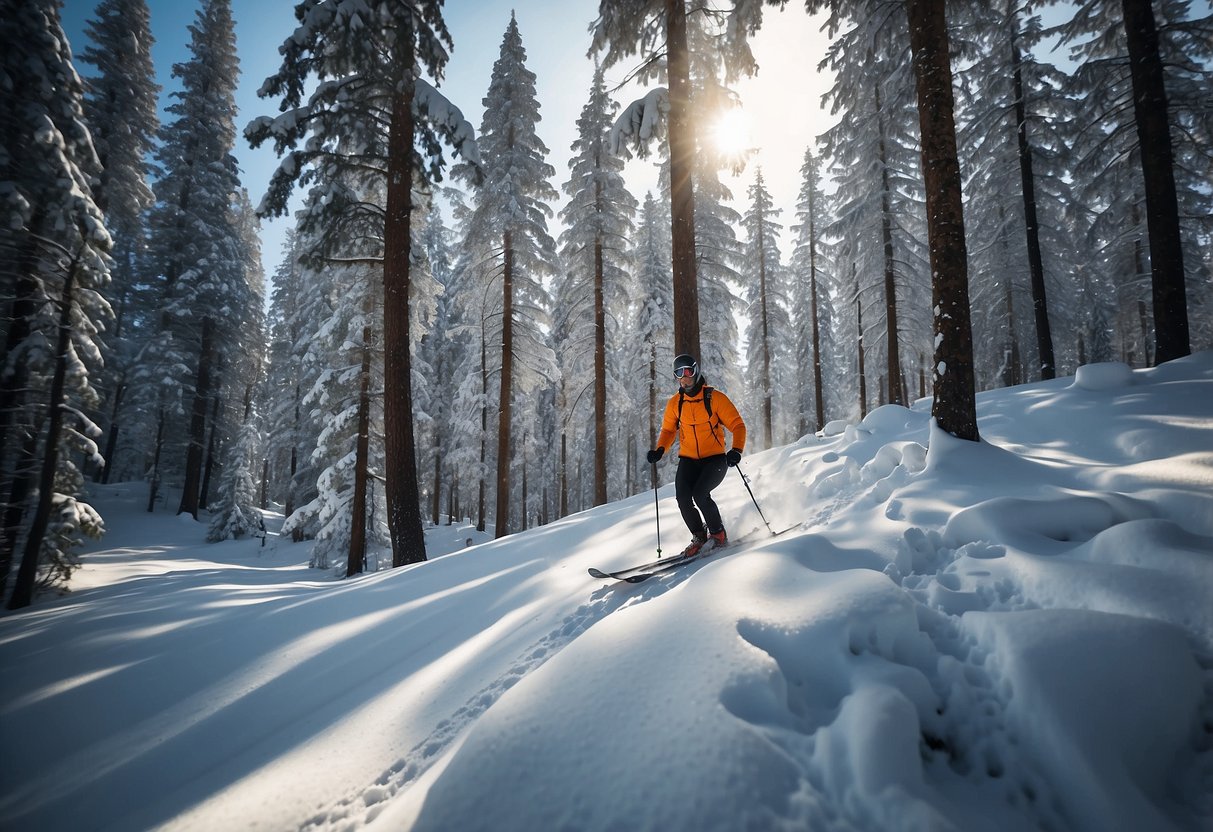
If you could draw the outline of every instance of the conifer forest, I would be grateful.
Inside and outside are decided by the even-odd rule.
[[[15,610],[68,585],[82,541],[104,534],[106,520],[88,502],[89,483],[146,482],[148,511],[192,515],[217,540],[265,535],[260,511],[272,506],[286,516],[283,534],[313,542],[311,566],[348,575],[426,560],[424,528],[466,519],[499,537],[652,489],[674,469],[645,463],[670,394],[672,357],[688,352],[745,415],[752,453],[880,408],[932,397],[932,416],[947,433],[977,442],[976,392],[1069,375],[1082,365],[1115,360],[1146,368],[1213,345],[1213,9],[1192,0],[806,0],[601,0],[580,31],[592,77],[579,112],[553,112],[539,96],[524,12],[490,22],[502,34],[481,101],[451,100],[442,79],[457,50],[441,0],[304,0],[279,5],[296,28],[283,42],[239,45],[278,52],[277,71],[259,81],[260,111],[237,111],[234,96],[241,69],[231,0],[200,0],[166,94],[152,56],[154,1],[96,0],[82,43],[68,42],[58,0],[0,0],[0,599]],[[710,125],[745,103],[733,88],[763,65],[753,38],[779,14],[816,15],[830,46],[806,71],[827,74],[829,121],[798,150],[799,169],[776,171],[714,141]],[[291,223],[280,266],[264,271],[260,222],[280,216]],[[268,181],[240,171],[236,146],[271,147],[280,162]],[[570,162],[559,170],[544,139],[557,119],[575,122]],[[637,193],[626,172],[638,159],[657,168],[656,186]],[[794,211],[779,209],[769,185],[799,182]],[[788,110],[807,105],[796,78],[784,78]]]

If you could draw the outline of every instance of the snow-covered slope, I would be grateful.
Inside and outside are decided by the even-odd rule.
[[[933,432],[925,406],[880,408],[862,422],[742,460],[764,514],[785,535],[771,538],[735,471],[716,492],[735,544],[714,556],[638,586],[593,581],[586,568],[623,568],[655,554],[654,496],[644,494],[498,541],[462,548],[466,529],[434,529],[430,562],[343,582],[306,568],[307,546],[279,539],[206,545],[201,523],[141,512],[142,487],[113,485],[96,496],[111,533],[89,553],[73,594],[0,620],[0,815],[18,829],[144,829],[718,829],[1197,830],[1213,825],[1213,354],[1204,353],[1145,372],[1098,364],[1069,379],[983,394],[979,406],[980,446]],[[684,538],[670,489],[661,490],[662,549],[676,551]]]

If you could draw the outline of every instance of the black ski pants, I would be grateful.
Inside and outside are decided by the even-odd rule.
[[[721,532],[724,528],[718,507],[711,497],[711,491],[723,482],[728,466],[724,454],[701,459],[680,457],[675,480],[676,499],[684,521],[692,534],[702,537],[709,533]]]

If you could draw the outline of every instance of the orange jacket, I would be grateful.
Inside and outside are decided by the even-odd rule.
[[[727,428],[732,434],[732,447],[740,452],[744,450],[746,435],[745,423],[731,400],[721,390],[713,389],[711,397],[712,416],[707,415],[702,387],[695,395],[676,393],[667,402],[656,446],[665,449],[670,447],[676,431],[678,435],[680,457],[699,459],[725,454],[726,450],[724,443],[723,428]],[[681,417],[679,413],[679,395],[683,397]]]

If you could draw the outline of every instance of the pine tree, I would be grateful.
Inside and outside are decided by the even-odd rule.
[[[801,169],[801,185],[796,206],[798,222],[792,229],[796,238],[791,259],[793,280],[792,318],[796,358],[798,433],[802,434],[820,430],[825,426],[825,393],[823,385],[822,333],[830,333],[828,309],[829,295],[819,283],[824,284],[822,237],[825,224],[819,159],[808,148]],[[809,422],[810,400],[813,408],[813,422]]]
[[[636,201],[627,190],[622,177],[623,161],[609,151],[609,133],[615,106],[607,96],[602,68],[596,69],[589,98],[578,120],[578,137],[572,147],[575,154],[570,161],[571,177],[563,188],[571,199],[561,214],[567,228],[561,238],[562,253],[573,284],[567,291],[576,296],[586,286],[591,303],[570,308],[592,316],[594,407],[594,506],[607,502],[607,378],[608,330],[615,332],[627,303],[626,241],[631,237]],[[611,338],[613,349],[617,338]]]
[[[423,229],[423,241],[433,280],[438,288],[432,319],[419,345],[417,364],[419,369],[437,382],[431,386],[429,400],[421,409],[427,413],[426,423],[430,439],[428,455],[429,468],[433,473],[430,489],[431,521],[435,525],[439,524],[445,474],[448,480],[453,478],[452,461],[449,457],[456,435],[452,421],[458,387],[454,380],[458,358],[463,348],[461,328],[454,296],[454,258],[449,241],[449,234],[437,204],[432,204]],[[448,499],[448,517],[453,518],[454,508]]]
[[[0,54],[4,55],[0,86],[0,205],[5,211],[0,233],[0,274],[4,275],[6,311],[0,358],[0,481],[7,497],[0,537],[0,593],[4,590],[18,544],[23,551],[8,608],[29,606],[37,584],[65,581],[75,563],[71,552],[84,535],[99,536],[103,524],[94,510],[79,499],[84,481],[68,453],[81,451],[99,461],[94,441],[101,433],[82,413],[98,403],[89,375],[100,364],[99,333],[111,317],[111,309],[101,293],[108,279],[112,241],[90,190],[90,178],[100,166],[84,119],[82,83],[72,63],[70,47],[60,25],[59,4],[50,0],[5,4],[0,9]],[[11,448],[21,448],[12,460]]]
[[[788,301],[778,242],[780,225],[774,221],[778,214],[759,167],[749,191],[750,207],[742,221],[748,237],[744,250],[746,265],[743,275],[746,282],[749,358],[747,374],[751,382],[751,389],[758,393],[762,402],[762,436],[760,448],[769,448],[777,441],[776,424],[776,372],[782,381],[787,376],[783,370],[791,361],[792,328],[787,309]]]
[[[143,254],[146,244],[146,212],[155,199],[148,180],[150,171],[149,158],[158,128],[157,97],[159,92],[151,57],[152,38],[146,0],[102,0],[85,30],[92,42],[84,49],[81,58],[96,69],[97,74],[86,78],[85,114],[101,166],[93,194],[114,239],[109,297],[114,308],[114,322],[106,333],[103,353],[105,365],[96,382],[102,398],[101,408],[108,423],[104,467],[97,471],[97,479],[106,483],[115,468],[129,378],[140,327],[146,324],[146,287],[143,281]]]
[[[860,5],[855,25],[831,44],[828,60],[838,77],[830,96],[841,113],[840,122],[823,135],[824,154],[830,158],[837,189],[838,207],[828,231],[839,240],[834,259],[856,273],[855,300],[866,327],[861,333],[868,362],[884,361],[882,400],[905,405],[903,347],[912,353],[930,349],[929,312],[925,302],[929,282],[919,149],[920,145],[912,72],[905,36],[906,19],[902,7],[891,7],[888,14],[881,14]]]
[[[659,395],[665,388],[665,368],[671,367],[674,355],[672,332],[673,298],[666,217],[652,194],[648,192],[641,210],[635,249],[631,257],[635,265],[638,296],[632,327],[633,335],[643,346],[643,350],[635,353],[635,376],[644,380],[647,419],[642,432],[647,448],[654,448],[660,428],[661,413]],[[653,488],[657,486],[657,468],[652,466]]]
[[[246,252],[237,215],[239,176],[232,150],[235,139],[235,88],[239,69],[229,0],[207,0],[191,25],[190,59],[172,68],[182,87],[168,111],[176,118],[161,130],[161,147],[157,154],[162,174],[156,184],[157,203],[150,217],[153,262],[158,278],[158,313],[154,329],[148,332],[134,376],[145,421],[154,424],[159,443],[167,437],[185,436],[185,447],[156,448],[163,463],[163,450],[185,453],[181,467],[168,463],[167,474],[181,477],[182,498],[178,510],[196,516],[202,503],[208,427],[238,343],[238,332],[251,298]],[[153,469],[149,511],[154,502],[162,472]]]
[[[1066,236],[1066,207],[1073,202],[1068,173],[1060,164],[1068,155],[1068,142],[1059,133],[1057,115],[1067,104],[1056,91],[1064,87],[1064,77],[1055,68],[1038,62],[1031,49],[1040,39],[1039,21],[1014,0],[994,0],[959,8],[954,31],[966,37],[955,47],[965,55],[958,72],[958,139],[964,176],[965,216],[972,280],[976,365],[979,386],[1007,385],[1057,375],[1056,328],[1063,344],[1073,331],[1073,291],[1069,279],[1074,267],[1073,241]]]
[[[283,116],[256,119],[245,132],[254,147],[272,136],[279,154],[293,147],[275,174],[261,213],[282,214],[295,182],[342,182],[336,170],[383,183],[384,206],[365,206],[345,194],[329,203],[329,224],[335,234],[370,211],[381,225],[384,296],[385,409],[387,522],[391,533],[394,566],[425,560],[413,425],[410,300],[415,296],[411,287],[413,188],[441,178],[443,164],[441,141],[449,142],[475,166],[478,157],[471,127],[456,108],[421,76],[423,71],[440,79],[453,44],[441,14],[441,2],[425,0],[403,5],[385,0],[369,0],[358,7],[306,0],[295,8],[301,27],[282,45],[283,67],[262,86],[262,96],[280,96]],[[306,81],[314,74],[323,80],[303,103]]]
[[[1088,204],[1104,207],[1092,228],[1092,249],[1120,248],[1110,278],[1123,285],[1124,262],[1140,264],[1140,274],[1150,274],[1149,288],[1130,300],[1142,308],[1128,310],[1124,317],[1145,319],[1147,303],[1153,314],[1154,362],[1186,355],[1190,349],[1189,296],[1207,295],[1208,275],[1202,264],[1202,249],[1212,226],[1208,180],[1208,133],[1213,116],[1207,91],[1211,82],[1209,28],[1213,16],[1193,19],[1187,0],[1109,3],[1086,1],[1074,5],[1072,18],[1047,35],[1059,34],[1079,64],[1072,89],[1076,102],[1074,145],[1079,157],[1074,172],[1086,186],[1080,196]],[[1098,132],[1088,129],[1093,122],[1102,125]]]
[[[545,160],[548,150],[535,132],[540,110],[535,93],[535,75],[525,67],[526,54],[516,20],[512,14],[492,73],[480,133],[480,148],[483,155],[484,183],[475,195],[475,207],[468,234],[476,239],[468,248],[482,248],[492,239],[497,250],[493,272],[501,277],[501,322],[498,409],[496,500],[496,537],[509,534],[512,443],[512,406],[516,390],[527,392],[555,374],[554,359],[541,331],[549,304],[542,280],[554,271],[555,245],[546,228],[551,211],[546,202],[558,196],[548,181],[555,171]]]

